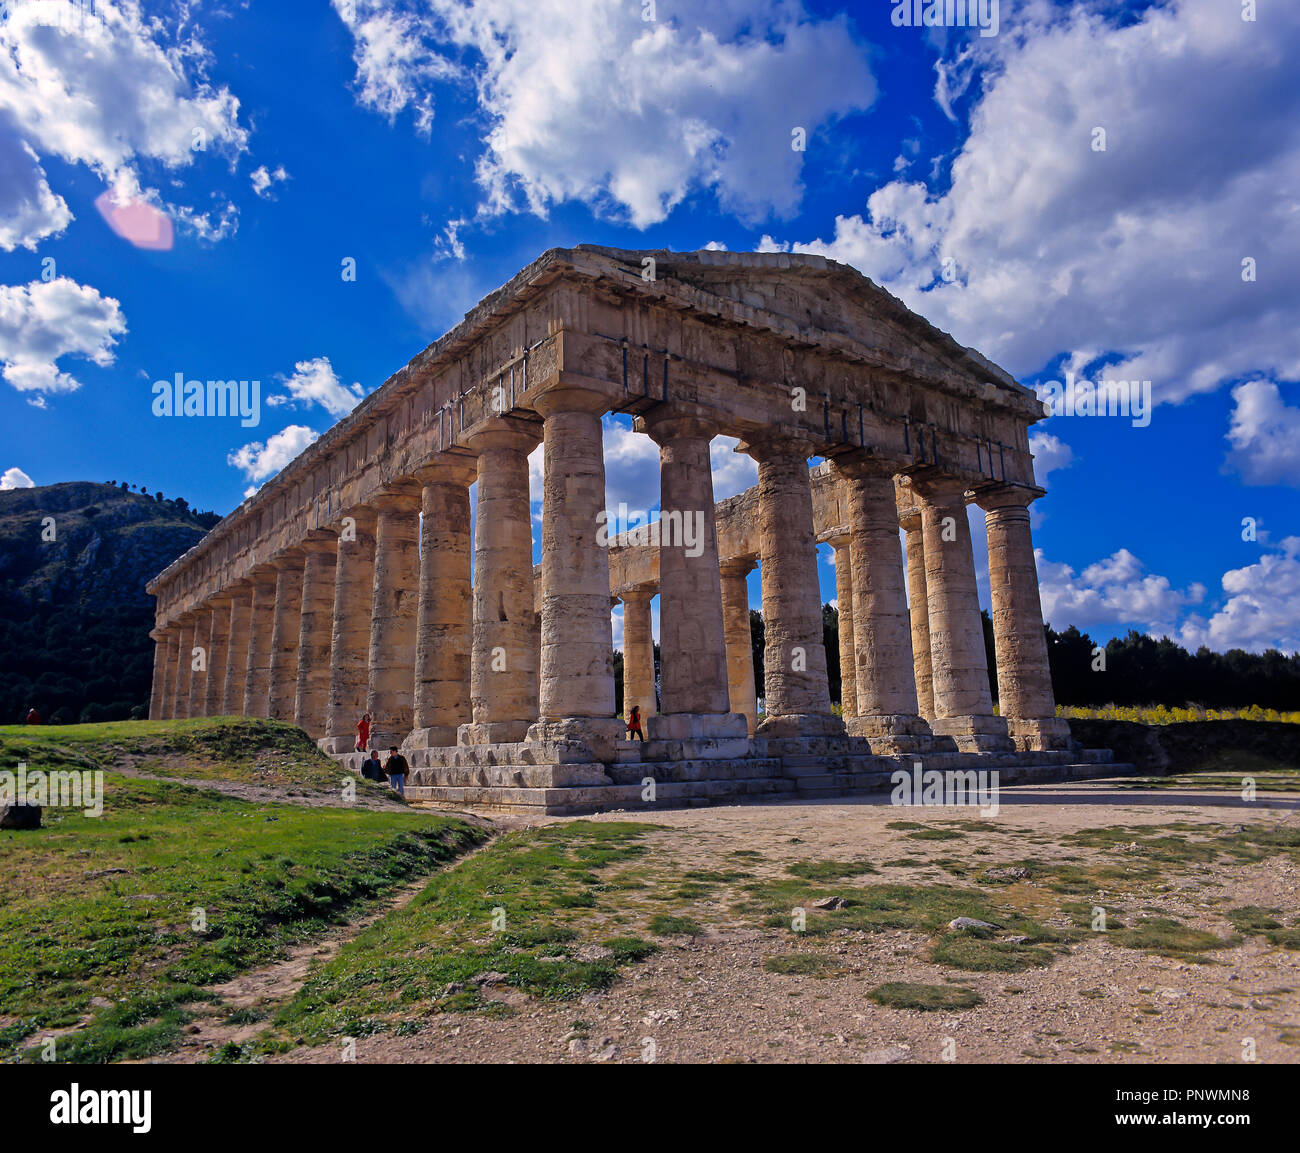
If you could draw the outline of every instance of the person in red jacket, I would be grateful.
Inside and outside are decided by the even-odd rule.
[[[372,721],[371,715],[367,712],[362,717],[357,724],[358,739],[356,745],[356,751],[365,752],[368,747]]]
[[[31,707],[26,715],[25,724],[31,724],[38,725],[42,723],[42,718],[35,707]]]
[[[644,742],[644,736],[642,730],[640,711],[640,706],[633,706],[626,725],[628,735],[626,739],[631,740],[635,739]]]

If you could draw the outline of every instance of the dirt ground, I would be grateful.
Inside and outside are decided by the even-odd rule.
[[[707,928],[700,936],[665,939],[651,958],[626,967],[611,990],[560,1003],[542,1003],[502,987],[492,994],[512,1004],[513,1014],[429,1013],[412,1036],[378,1035],[355,1040],[355,1060],[366,1062],[940,1062],[1235,1062],[1296,1063],[1300,1057],[1300,956],[1249,933],[1199,963],[1122,947],[1091,933],[1045,967],[1018,972],[958,971],[928,961],[924,932],[840,929],[814,939],[754,924],[720,891],[698,898],[690,914]],[[1083,830],[1128,825],[1140,830],[1184,822],[1212,834],[1262,823],[1295,827],[1300,798],[1263,792],[1249,805],[1224,792],[1120,790],[1104,782],[1002,790],[1002,810],[983,827],[972,809],[898,810],[876,797],[656,812],[648,839],[655,865],[678,877],[691,870],[734,870],[741,851],[762,877],[779,877],[794,861],[864,859],[886,866],[871,882],[968,884],[933,861],[963,862],[980,869],[1019,859],[1115,861],[1127,846],[1063,847],[1058,839]],[[1145,891],[1096,895],[1101,901],[1121,897],[1126,917],[1164,916],[1227,938],[1235,932],[1223,912],[1242,905],[1275,908],[1289,925],[1300,910],[1300,871],[1290,855],[1281,853],[1247,865],[1178,864]],[[227,1006],[273,1003],[290,994],[314,962],[331,955],[359,924],[268,969],[241,977],[227,989]],[[926,1011],[881,1006],[867,996],[874,987],[898,980],[973,989],[984,1001],[971,1009]],[[177,1055],[178,1060],[203,1060],[216,1042],[253,1036],[259,1028],[205,1025]],[[1042,913],[1045,924],[1069,924],[1035,886],[1019,882],[998,887],[998,894]],[[830,958],[822,975],[775,973],[763,967],[770,958],[800,953]],[[907,816],[935,827],[949,820],[966,822],[961,838],[919,841],[908,828],[888,828]],[[333,1062],[343,1059],[339,1045],[291,1051],[276,1061]],[[593,821],[645,820],[644,814],[609,813]],[[821,882],[827,897],[853,888],[843,881]],[[497,821],[498,827],[535,823],[515,818]]]

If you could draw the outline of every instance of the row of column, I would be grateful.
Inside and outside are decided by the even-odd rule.
[[[357,718],[369,711],[376,747],[580,740],[609,758],[623,725],[615,719],[608,553],[596,540],[606,495],[601,423],[608,402],[600,393],[562,386],[539,399],[543,425],[501,416],[467,443],[476,458],[451,457],[387,486],[384,492],[156,634],[152,717],[242,714],[293,720],[335,753],[351,749]],[[999,488],[978,497],[986,510],[1003,717],[992,714],[962,481],[939,476],[914,478],[917,508],[902,519],[907,538],[906,580],[893,478],[899,464],[860,455],[836,462],[848,498],[849,534],[835,545],[844,713],[849,729],[892,751],[916,747],[932,733],[953,738],[962,749],[1008,747],[1008,732],[1039,747],[1058,739],[1026,509],[1036,490]],[[641,705],[649,737],[744,736],[756,723],[745,577],[753,562],[719,563],[709,445],[720,430],[699,414],[664,405],[640,424],[660,447],[661,511],[660,575],[661,693],[656,710],[649,593],[627,595],[625,613],[625,703]],[[744,445],[758,463],[758,506],[766,648],[765,735],[807,737],[845,732],[829,698],[808,459],[815,446],[783,435]],[[545,446],[539,627],[536,620],[527,458],[541,437]],[[471,583],[469,485],[478,481],[478,507]]]

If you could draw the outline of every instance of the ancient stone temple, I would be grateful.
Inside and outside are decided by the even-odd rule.
[[[443,803],[522,807],[555,812],[879,788],[898,767],[998,769],[1004,782],[1109,772],[1108,753],[1076,749],[1054,708],[1027,508],[1039,496],[1026,434],[1044,410],[1032,393],[974,351],[959,345],[856,271],[815,255],[632,252],[584,246],[545,253],[409,362],[148,586],[158,600],[152,718],[246,714],[293,721],[353,768],[356,720],[371,712],[374,747],[402,746],[415,770],[407,792]],[[629,414],[660,450],[660,525],[608,536],[601,420],[609,410]],[[829,694],[816,557],[819,542],[834,548],[844,702],[837,714]],[[1000,702],[990,695],[967,504],[984,510]],[[757,461],[758,485],[715,505],[709,442],[724,433]],[[641,705],[647,741],[628,745],[616,708],[610,609],[619,599],[625,610],[625,703]],[[759,566],[765,634],[764,714],[758,715],[745,576]],[[535,567],[527,456],[545,445],[540,567]],[[660,597],[660,670],[654,671],[650,600]]]

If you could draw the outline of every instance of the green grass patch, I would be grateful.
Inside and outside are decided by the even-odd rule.
[[[872,874],[877,871],[870,863],[864,859],[849,861],[822,861],[806,860],[795,862],[787,866],[786,871],[793,876],[807,880],[822,881],[830,881],[853,876]]]
[[[819,954],[801,953],[768,957],[764,962],[764,968],[767,972],[783,975],[797,975],[823,977],[839,966],[832,958]]]
[[[970,1009],[982,1003],[984,998],[969,988],[908,982],[889,982],[876,987],[869,991],[868,996],[878,1004],[892,1008],[926,1011]]]
[[[652,917],[649,923],[649,931],[655,935],[667,937],[672,936],[696,936],[703,933],[703,927],[696,921],[686,916],[669,914],[660,914]]]
[[[1118,930],[1108,937],[1115,944],[1194,962],[1204,962],[1203,953],[1232,946],[1233,942],[1206,931],[1189,927],[1172,918],[1161,916],[1144,916],[1139,918],[1132,927]]]
[[[416,900],[386,916],[347,944],[312,976],[274,1018],[273,1026],[259,1042],[262,1046],[318,1044],[331,1038],[394,1030],[404,1021],[429,1012],[506,1013],[510,1011],[491,991],[501,986],[544,999],[562,1000],[611,987],[621,966],[648,957],[657,946],[634,936],[594,938],[592,928],[603,914],[621,908],[621,896],[606,892],[602,878],[647,852],[642,837],[656,826],[642,823],[578,821],[506,834],[453,870],[437,874]]]
[[[84,1023],[83,1028],[58,1040],[59,1059],[89,1061],[142,1058],[173,1046],[195,990],[281,956],[285,946],[309,938],[352,914],[357,907],[431,871],[481,841],[484,833],[458,820],[408,811],[250,803],[215,792],[170,782],[132,779],[105,772],[104,813],[96,819],[75,811],[51,809],[41,830],[0,833],[0,1005],[14,1021],[0,1032],[0,1059],[35,1055],[41,1032]],[[92,1006],[94,996],[113,1001],[112,1007]]]

